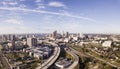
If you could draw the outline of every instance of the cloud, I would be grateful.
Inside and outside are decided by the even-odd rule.
[[[6,23],[17,24],[19,25],[22,24],[22,21],[18,19],[14,19],[10,18],[12,19],[8,19],[4,21]]]
[[[34,31],[32,29],[27,27],[21,26],[9,26],[5,25],[7,26],[1,26],[0,29],[1,34],[11,34],[24,33],[30,32],[31,30]]]
[[[43,5],[39,6],[38,5],[37,9],[45,9],[45,6],[41,6]]]
[[[27,6],[23,4],[20,4],[19,7],[22,8],[26,8]]]
[[[18,0],[21,1],[27,1],[25,0]]]
[[[41,10],[29,9],[17,7],[0,7],[0,10],[15,11],[18,11],[27,12],[40,13],[45,14],[56,15],[69,17],[73,18],[82,19],[94,22],[95,22],[97,21],[91,18],[80,16],[73,15],[68,13],[61,13],[48,11]]]
[[[37,8],[35,9],[45,9],[46,8],[44,4],[40,3],[37,3]]]
[[[55,2],[49,2],[49,4],[48,5],[52,7],[61,7],[65,8],[67,6],[61,2],[57,2],[53,1]]]
[[[35,0],[36,3],[42,2],[44,0]]]
[[[6,1],[2,1],[4,2],[0,2],[5,6],[9,6],[8,5],[14,6],[18,4],[17,2]]]
[[[44,0],[35,0],[35,2],[37,6],[36,10],[37,9],[45,9],[45,4],[43,4]]]

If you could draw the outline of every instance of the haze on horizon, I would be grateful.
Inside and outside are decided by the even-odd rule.
[[[47,33],[53,32],[54,30],[63,31],[74,32],[93,33],[118,33],[120,34],[120,13],[120,0],[0,0],[0,34],[7,33]]]

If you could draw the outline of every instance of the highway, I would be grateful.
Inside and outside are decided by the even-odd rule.
[[[56,61],[59,56],[60,52],[60,48],[61,47],[57,46],[57,44],[52,43],[53,46],[55,46],[54,53],[48,60],[38,67],[35,69],[47,69]]]
[[[103,62],[104,63],[105,63],[113,67],[118,68],[116,65],[111,64],[111,63],[106,61],[106,60],[101,59],[97,57],[95,57],[92,55],[88,53],[87,53],[89,56],[98,60]]]
[[[88,53],[86,54],[94,58],[107,64],[111,66],[116,68],[120,68],[120,67],[113,64],[105,60],[98,57],[96,57],[91,54]],[[86,48],[94,52],[99,55],[99,53],[98,53],[93,50],[89,48]]]
[[[81,52],[76,51],[76,50],[71,47],[69,47],[71,51],[74,51],[72,52],[80,56],[81,57],[90,57],[86,55]]]
[[[75,67],[79,64],[79,60],[78,56],[71,51],[69,50],[66,51],[69,53],[73,56],[74,60],[75,61],[71,64],[73,65],[71,65],[68,67],[64,69],[75,69]],[[78,69],[79,69],[79,68],[78,67]]]
[[[92,54],[86,53],[87,55],[82,54],[84,53],[79,52],[74,49],[70,47],[71,50],[78,55],[83,56],[94,58],[97,60],[98,60],[111,66],[119,69],[120,67],[116,66],[117,65],[112,64],[109,62],[107,62],[107,61],[94,56]]]
[[[11,68],[7,60],[3,54],[2,53],[1,51],[0,53],[0,59],[3,66],[3,69],[11,69]]]

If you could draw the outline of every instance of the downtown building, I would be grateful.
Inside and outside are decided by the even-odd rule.
[[[27,38],[27,45],[31,48],[33,46],[37,46],[37,39],[35,38]]]

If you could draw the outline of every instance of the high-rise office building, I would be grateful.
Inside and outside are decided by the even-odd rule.
[[[15,41],[16,40],[16,36],[15,35],[7,34],[9,35],[5,35],[8,41],[9,40]]]
[[[57,38],[57,31],[54,31],[52,35],[54,37],[52,38]]]
[[[69,32],[65,32],[65,34],[63,30],[62,37],[64,38],[68,38],[69,36]]]
[[[29,47],[36,46],[37,46],[37,39],[35,38],[27,38],[27,44]]]
[[[66,32],[66,36],[68,39],[69,35],[69,32]]]
[[[11,40],[10,37],[12,36],[9,34],[7,35],[6,36],[7,40]]]
[[[7,41],[7,36],[6,35],[2,35],[2,41]]]
[[[16,40],[16,36],[15,35],[11,35],[10,39],[14,41]]]

